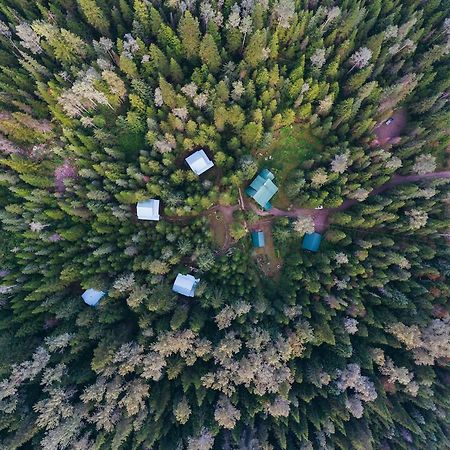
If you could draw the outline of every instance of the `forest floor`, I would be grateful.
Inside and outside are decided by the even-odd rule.
[[[200,214],[208,217],[213,238],[222,253],[226,251],[232,245],[233,241],[230,231],[231,226],[234,221],[234,212],[240,208],[240,205],[216,205]]]
[[[228,231],[227,226],[225,222],[223,214],[220,211],[214,210],[208,216],[209,223],[213,240],[219,249],[223,249],[224,246],[227,240]]]

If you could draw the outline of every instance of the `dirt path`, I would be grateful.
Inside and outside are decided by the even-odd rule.
[[[333,208],[325,208],[320,210],[303,208],[294,208],[288,211],[273,208],[268,212],[262,211],[255,207],[251,207],[258,215],[262,216],[285,217],[290,217],[294,218],[308,215],[312,217],[314,221],[316,231],[323,232],[327,229],[329,222],[329,218],[333,213],[343,211],[359,203],[357,200],[351,199],[346,199],[339,207]],[[409,176],[394,175],[391,180],[379,187],[373,190],[369,195],[370,196],[376,195],[391,189],[399,185],[411,182],[415,182],[427,179],[450,178],[450,171],[443,171],[420,175],[407,175]]]
[[[289,217],[294,218],[308,215],[312,217],[314,221],[316,231],[323,232],[327,229],[329,222],[329,217],[334,213],[343,211],[359,203],[356,199],[346,199],[339,207],[333,208],[315,209],[309,208],[293,208],[290,210],[283,210],[276,208],[272,208],[269,212],[261,210],[252,202],[245,203],[242,198],[238,205],[216,205],[198,214],[186,216],[165,216],[165,219],[177,222],[187,221],[195,217],[205,216],[219,210],[223,216],[227,231],[223,250],[227,250],[230,246],[232,240],[229,231],[229,229],[233,221],[233,214],[237,209],[251,210],[261,217],[267,217],[267,220],[262,220],[253,225],[253,230],[257,224],[261,224],[272,221],[273,217]],[[407,175],[409,176],[394,175],[391,180],[375,189],[370,192],[369,196],[376,195],[391,189],[402,184],[430,179],[434,179],[443,178],[450,179],[450,171],[437,172],[419,175]]]

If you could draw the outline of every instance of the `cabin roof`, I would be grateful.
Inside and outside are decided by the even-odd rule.
[[[253,231],[251,234],[252,242],[254,247],[261,248],[265,246],[265,239],[264,232],[260,230],[258,231]]]
[[[271,208],[270,200],[275,194],[278,190],[278,187],[273,183],[274,175],[267,169],[263,169],[256,177],[250,185],[246,190],[246,193],[251,197],[262,207],[267,210]]]
[[[151,220],[158,221],[160,217],[159,214],[159,207],[160,201],[155,199],[149,199],[144,201],[138,202],[137,207],[137,215],[139,219],[144,220]]]
[[[200,175],[209,169],[214,166],[214,163],[209,159],[204,150],[199,150],[194,153],[185,159],[186,161],[195,174]]]
[[[194,297],[195,290],[200,280],[201,279],[197,279],[191,275],[178,274],[174,282],[173,287],[173,291],[185,296]]]
[[[309,233],[304,236],[302,244],[302,248],[310,251],[315,252],[319,249],[322,238],[322,234],[315,232],[313,233]]]
[[[85,303],[91,306],[95,306],[106,293],[102,291],[98,291],[98,290],[92,288],[89,288],[82,294],[82,298]]]

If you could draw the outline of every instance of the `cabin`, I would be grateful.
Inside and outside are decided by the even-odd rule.
[[[209,159],[204,150],[199,150],[194,153],[185,159],[185,160],[189,166],[196,175],[200,175],[202,174],[214,166],[214,163]]]
[[[304,236],[302,244],[302,248],[309,251],[313,252],[317,252],[320,246],[321,241],[323,236],[319,233],[315,232],[313,233],[309,233]]]
[[[260,230],[256,231],[252,231],[251,235],[253,246],[256,248],[263,248],[265,245],[265,239],[264,232]]]
[[[88,288],[82,295],[82,298],[85,303],[90,306],[96,306],[103,296],[107,295],[106,294],[105,292],[96,290],[92,288]]]
[[[160,201],[155,199],[151,199],[143,201],[137,203],[137,213],[138,219],[143,220],[159,221],[160,218],[159,213],[159,207]]]
[[[174,282],[172,290],[175,292],[188,297],[194,297],[196,288],[201,279],[197,279],[191,275],[178,274]]]
[[[273,197],[278,190],[278,187],[273,183],[274,175],[267,169],[263,169],[257,176],[246,190],[245,192],[252,198],[265,210],[270,210],[272,206],[270,203],[271,198]]]

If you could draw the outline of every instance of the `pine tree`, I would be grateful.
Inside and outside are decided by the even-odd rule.
[[[95,0],[76,0],[79,6],[81,11],[86,18],[87,22],[104,35],[108,35],[109,24],[108,20],[101,9],[97,5]]]
[[[201,39],[201,35],[198,20],[193,17],[191,13],[188,10],[183,16],[179,23],[179,30],[180,38],[185,56],[188,60],[199,56],[200,47]]]
[[[203,63],[208,66],[212,73],[217,73],[220,67],[221,63],[221,58],[215,42],[212,36],[208,32],[203,38],[201,42],[199,51],[200,57]]]

